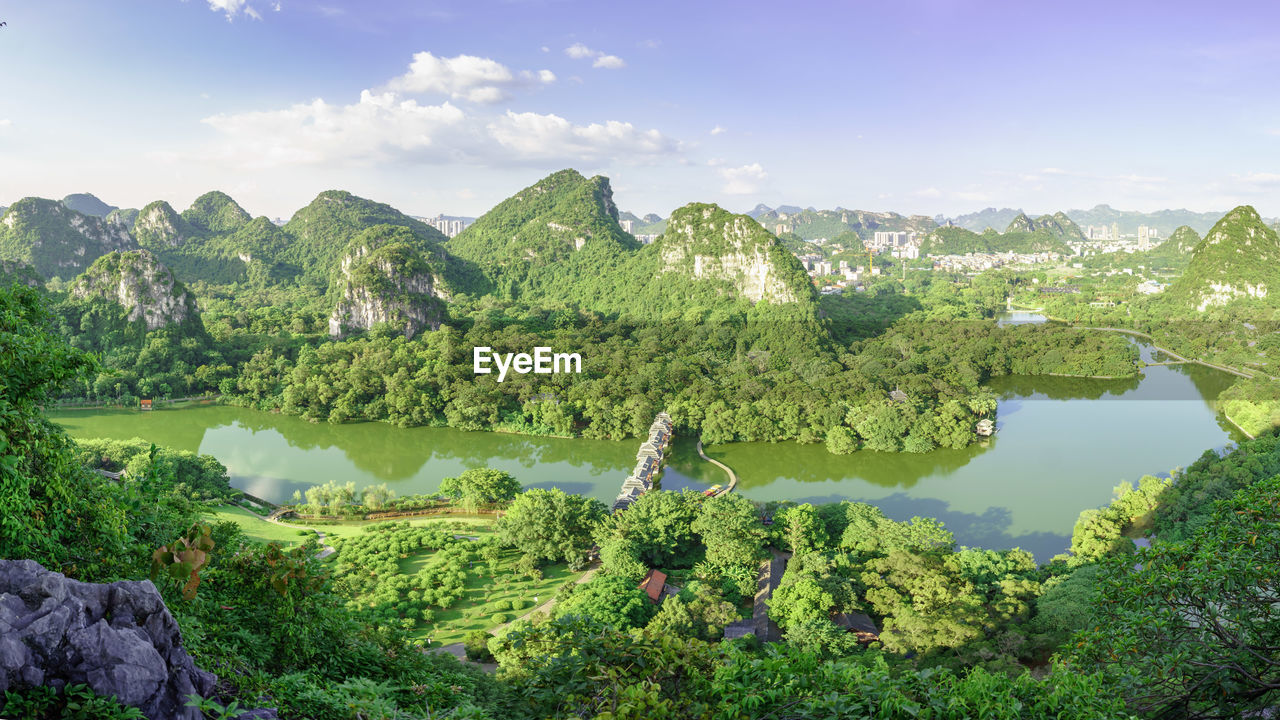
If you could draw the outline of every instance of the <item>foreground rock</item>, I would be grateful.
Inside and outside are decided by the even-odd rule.
[[[185,707],[187,696],[194,693],[207,698],[216,683],[215,675],[198,669],[182,647],[179,628],[152,582],[123,581],[109,584],[83,583],[47,570],[34,561],[0,560],[0,692],[24,686],[62,687],[68,684],[86,684],[101,696],[114,695],[120,703],[137,707],[150,719],[200,719],[199,710]]]

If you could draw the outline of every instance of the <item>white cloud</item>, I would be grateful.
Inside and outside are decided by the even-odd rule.
[[[586,125],[575,125],[555,114],[519,113],[509,111],[486,126],[489,136],[507,151],[511,151],[526,159],[558,158],[588,160],[671,154],[678,150],[678,144],[655,130],[640,130],[629,122],[611,121]]]
[[[12,123],[11,119],[7,118],[0,118],[0,128],[4,128],[11,127]]]
[[[402,157],[406,154],[443,159],[448,156],[450,143],[441,142],[442,138],[465,134],[465,114],[447,101],[439,106],[420,105],[414,100],[404,100],[391,93],[376,94],[367,90],[361,93],[360,102],[350,105],[332,105],[319,98],[308,104],[298,104],[283,110],[215,115],[202,121],[218,131],[227,142],[213,156],[243,167],[259,167],[351,161],[376,161]]]
[[[638,46],[643,48],[650,49],[654,49],[658,48],[662,44],[661,40],[653,39],[648,39],[638,43]]]
[[[550,52],[550,48],[547,46],[541,46],[540,50],[542,51],[540,52],[546,53]]]
[[[228,21],[232,21],[236,17],[242,14],[253,19],[262,20],[261,16],[248,2],[248,0],[207,0],[209,6],[211,11],[220,12],[224,13]]]
[[[1242,176],[1235,176],[1235,179],[1246,185],[1254,186],[1269,187],[1280,186],[1280,173],[1256,172],[1252,172]]]
[[[727,130],[718,124],[711,129],[710,134],[714,136],[722,134]]]
[[[935,187],[929,187],[918,190],[913,194],[917,197],[926,198],[938,198],[943,195],[942,191]]]
[[[496,117],[468,113],[447,101],[439,105],[424,105],[390,91],[378,93],[367,89],[353,105],[332,104],[320,99],[279,110],[216,115],[202,120],[221,136],[215,149],[188,160],[218,163],[248,169],[293,165],[354,165],[380,163],[437,164],[459,162],[500,166],[535,161],[575,162],[634,161],[679,154],[680,144],[656,130],[641,130],[630,123],[618,121],[580,125],[554,114],[508,112]]]
[[[625,60],[617,56],[606,54],[602,51],[592,49],[581,43],[576,43],[565,49],[565,54],[572,59],[594,59],[593,67],[607,69],[619,69],[626,66]]]
[[[463,200],[471,200],[477,197],[476,193],[470,188],[463,188],[455,192],[456,198]]]
[[[722,189],[723,193],[733,195],[741,195],[757,193],[768,174],[758,162],[734,168],[723,168],[718,171],[719,175],[726,181]]]
[[[410,93],[437,93],[478,103],[496,103],[509,97],[508,90],[518,87],[553,83],[557,77],[550,70],[514,72],[504,65],[492,59],[468,55],[460,55],[451,58],[439,57],[424,51],[415,54],[406,74],[392,80],[388,85],[388,89]]]

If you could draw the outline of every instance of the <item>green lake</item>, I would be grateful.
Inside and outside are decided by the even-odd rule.
[[[1147,367],[1140,379],[1110,381],[1051,377],[997,377],[990,386],[1000,396],[997,435],[965,449],[915,454],[862,451],[846,456],[832,456],[820,445],[745,443],[707,447],[707,453],[734,468],[740,479],[738,491],[752,499],[830,502],[848,499],[873,503],[898,520],[923,515],[942,519],[961,544],[999,549],[1020,546],[1044,560],[1065,549],[1078,512],[1110,502],[1115,485],[1148,474],[1163,475],[1241,437],[1212,407],[1212,400],[1231,383],[1228,375],[1195,365]],[[291,417],[226,406],[210,405],[144,412],[126,410],[70,410],[50,414],[75,437],[143,438],[157,444],[214,455],[229,468],[234,486],[273,501],[287,501],[294,491],[331,480],[363,486],[385,482],[401,495],[435,491],[441,479],[471,467],[488,466],[509,471],[528,487],[554,487],[611,502],[632,466],[638,443],[533,437],[437,428],[399,428],[381,423],[315,424]],[[666,490],[725,483],[724,472],[697,458],[693,438],[678,438],[661,484]]]

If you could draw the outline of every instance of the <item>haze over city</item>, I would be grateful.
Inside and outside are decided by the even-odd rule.
[[[287,216],[323,189],[344,188],[417,214],[480,214],[511,192],[562,166],[608,175],[624,209],[664,214],[691,200],[714,201],[741,211],[763,202],[954,215],[992,205],[1044,212],[1103,203],[1144,211],[1177,206],[1205,212],[1253,202],[1265,215],[1280,212],[1266,200],[1279,186],[1280,113],[1269,87],[1280,62],[1271,34],[1280,11],[1271,4],[1163,2],[1041,4],[923,0],[879,4],[649,3],[607,8],[580,2],[302,2],[255,0],[166,0],[120,5],[81,1],[1,6],[0,59],[7,89],[0,101],[1,205],[29,196],[92,191],[114,205],[138,207],[159,197],[181,207],[211,187],[228,191],[254,215]]]

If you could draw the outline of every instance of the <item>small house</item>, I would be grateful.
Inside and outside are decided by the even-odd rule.
[[[148,398],[143,398],[145,399],[140,399],[140,411],[152,411],[152,399]]]
[[[652,603],[659,604],[663,598],[667,575],[659,570],[650,569],[638,587],[646,593]]]
[[[862,613],[838,613],[832,615],[831,619],[838,626],[850,632],[855,634],[859,643],[865,644],[879,640],[879,631],[874,622],[870,617]]]
[[[990,418],[982,418],[976,425],[976,431],[979,436],[988,437],[994,434],[996,430],[995,424]]]

